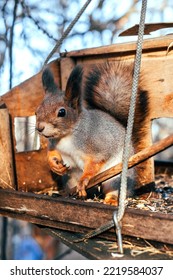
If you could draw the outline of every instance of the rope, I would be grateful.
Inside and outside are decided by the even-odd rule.
[[[82,7],[79,12],[78,12],[76,16],[67,28],[62,35],[63,36],[59,39],[54,47],[47,57],[43,65],[43,69],[45,67],[49,60],[53,55],[60,47],[62,44],[64,40],[68,35],[81,16],[85,10],[92,0],[88,0]]]
[[[131,141],[133,128],[135,112],[136,100],[138,90],[138,86],[140,70],[142,53],[142,49],[143,39],[145,24],[145,20],[147,5],[147,0],[142,0],[142,6],[140,20],[138,35],[137,46],[135,61],[134,68],[134,73],[132,87],[132,92],[129,111],[127,126],[127,131],[126,131],[124,147],[123,156],[123,165],[121,179],[120,192],[119,201],[119,205],[117,217],[119,222],[121,220],[124,214],[125,210],[125,202],[127,191],[127,179],[128,167],[129,153],[129,149]]]

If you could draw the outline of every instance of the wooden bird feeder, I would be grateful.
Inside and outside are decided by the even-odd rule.
[[[3,95],[1,99],[1,104],[5,104],[6,108],[2,105],[0,109],[0,126],[0,155],[1,159],[0,166],[0,214],[7,217],[11,217],[24,220],[41,226],[51,234],[53,234],[70,246],[91,258],[112,258],[107,253],[99,255],[91,250],[89,253],[83,244],[74,244],[72,238],[98,227],[112,219],[112,214],[115,209],[115,207],[95,202],[85,202],[61,196],[55,198],[51,196],[43,194],[57,189],[57,183],[49,169],[46,156],[47,148],[47,143],[45,139],[41,139],[40,148],[37,150],[17,152],[16,147],[16,119],[23,117],[30,117],[34,115],[37,107],[43,99],[44,93],[41,81],[41,72],[40,72]],[[173,51],[167,52],[168,47],[172,42],[171,36],[156,38],[157,39],[144,40],[143,46],[142,63],[141,67],[145,71],[150,89],[150,112],[144,127],[140,128],[147,131],[145,137],[140,139],[143,148],[149,148],[152,144],[151,121],[156,118],[173,117]],[[70,73],[76,64],[82,64],[84,68],[90,67],[90,65],[107,61],[114,61],[122,59],[133,61],[135,56],[136,47],[136,43],[125,43],[113,45],[62,53],[61,58],[50,63],[49,65],[55,77],[56,81],[64,91]],[[161,242],[173,245],[173,215],[137,209],[127,208],[122,223],[122,227],[123,235]],[[154,158],[150,158],[137,165],[137,189],[145,188],[155,181],[155,175],[158,169],[154,167]],[[173,164],[162,163],[158,166],[160,170],[167,169],[168,173],[172,174],[173,168]],[[103,239],[115,240],[115,234],[113,229],[101,235]],[[86,242],[95,242],[92,240]]]

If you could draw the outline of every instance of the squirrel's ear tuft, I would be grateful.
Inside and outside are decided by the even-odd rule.
[[[80,112],[81,106],[80,102],[82,93],[82,85],[83,69],[81,65],[79,65],[75,67],[71,73],[67,82],[67,84],[65,92],[65,101],[67,104],[67,105]]]
[[[55,83],[53,75],[49,68],[47,68],[43,71],[42,76],[42,83],[46,93],[50,93],[52,94],[56,92],[58,87],[57,86]]]

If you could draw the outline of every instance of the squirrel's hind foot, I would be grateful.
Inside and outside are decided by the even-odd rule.
[[[87,198],[86,187],[87,186],[89,182],[89,178],[84,178],[80,180],[77,186],[78,197],[84,199],[86,199]]]
[[[115,194],[115,192],[109,192],[111,193],[107,193],[105,196],[104,200],[104,204],[108,204],[114,206],[116,206],[117,208],[118,204],[118,194]]]

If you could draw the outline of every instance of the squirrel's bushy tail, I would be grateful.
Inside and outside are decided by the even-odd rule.
[[[122,61],[108,62],[101,64],[94,65],[91,70],[86,77],[84,85],[84,98],[87,104],[91,108],[97,108],[107,112],[112,115],[118,120],[125,125],[127,121],[129,109],[131,92],[132,90],[133,68],[133,63]],[[140,105],[140,95],[139,93],[137,100],[138,105]],[[141,107],[145,110],[145,103],[144,107],[141,103]],[[139,81],[139,90],[141,93],[140,85]]]

